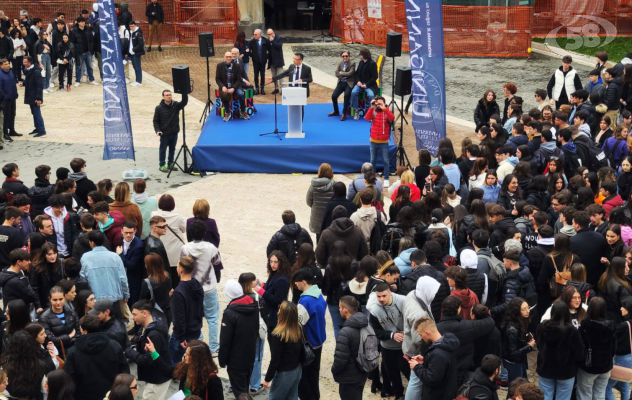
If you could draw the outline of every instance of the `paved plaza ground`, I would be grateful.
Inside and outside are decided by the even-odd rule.
[[[136,162],[122,160],[102,161],[103,137],[102,87],[83,84],[69,92],[57,92],[45,95],[43,112],[48,134],[43,138],[34,138],[26,135],[9,144],[0,153],[0,164],[15,161],[19,164],[24,182],[29,186],[33,184],[35,166],[44,163],[56,168],[62,166],[67,167],[71,157],[86,158],[88,176],[95,181],[108,177],[118,182],[126,169],[135,168],[145,169],[149,172],[148,191],[155,195],[169,192],[175,196],[178,212],[187,217],[191,216],[191,206],[196,198],[207,198],[211,205],[211,216],[217,220],[222,239],[220,248],[226,269],[219,287],[222,294],[223,282],[246,271],[253,271],[261,280],[265,279],[265,248],[271,235],[281,226],[281,212],[286,209],[294,210],[301,225],[308,227],[309,211],[304,197],[313,175],[220,174],[199,178],[176,172],[169,178],[158,170],[158,140],[151,123],[154,108],[161,100],[161,91],[171,84],[171,66],[175,64],[189,64],[194,85],[191,101],[186,109],[187,141],[192,148],[201,130],[199,120],[206,98],[206,64],[196,48],[167,48],[161,53],[155,51],[143,57],[143,67],[146,72],[142,87],[128,87],[136,154]],[[555,59],[537,55],[531,60],[514,60],[450,58],[446,60],[448,114],[471,122],[475,103],[488,86],[500,92],[502,82],[509,80],[517,82],[522,96],[529,102],[535,88],[545,87],[550,75],[560,62]],[[330,85],[338,54],[342,49],[350,48],[354,54],[359,47],[330,43],[323,44],[289,44],[285,49],[287,64],[293,50],[306,53],[306,62],[314,67],[316,84],[312,85],[310,102],[330,102]],[[328,338],[323,353],[321,373],[321,398],[337,398],[337,389],[330,372],[335,342]],[[33,129],[31,114],[23,102],[21,89],[15,128],[25,134]],[[474,135],[471,127],[448,123],[448,134],[458,149],[461,138]],[[411,129],[408,125],[405,130],[404,146],[415,165],[416,151]],[[215,67],[225,49],[217,48],[218,57],[211,59],[210,79],[213,84]],[[387,62],[384,73],[384,84],[389,89],[391,65]],[[255,97],[257,103],[271,103],[273,95]],[[406,65],[407,57],[397,58],[397,65]],[[583,79],[588,68],[578,66]],[[378,399],[366,389],[365,398]],[[349,176],[337,176],[336,179],[348,182]],[[333,337],[328,315],[328,337]],[[268,363],[270,352],[266,350],[264,366]],[[212,115],[212,123],[224,123]],[[225,306],[224,296],[220,295],[221,303]],[[223,369],[219,375],[227,377]]]

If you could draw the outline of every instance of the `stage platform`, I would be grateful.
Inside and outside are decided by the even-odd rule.
[[[326,162],[331,164],[335,173],[359,172],[362,163],[370,160],[369,135],[370,123],[363,120],[356,121],[350,118],[342,123],[339,118],[326,116],[331,110],[331,103],[326,104],[308,104],[305,108],[304,126],[305,139],[278,139],[276,135],[260,136],[260,134],[274,130],[274,105],[266,104],[256,105],[257,113],[249,120],[233,120],[225,122],[213,112],[209,116],[196,144],[193,148],[194,167],[203,171],[262,173],[316,173],[321,163]],[[287,106],[278,105],[278,126],[280,131],[287,131]],[[391,138],[390,145],[392,172],[394,172],[396,146]],[[377,166],[380,171],[383,165],[380,155]]]

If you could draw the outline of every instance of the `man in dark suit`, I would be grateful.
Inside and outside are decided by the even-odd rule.
[[[270,49],[268,67],[271,71],[271,75],[275,76],[280,73],[284,65],[283,50],[283,42],[280,36],[275,33],[272,29],[268,29],[267,33],[270,44]],[[274,81],[275,87],[273,94],[279,93],[279,82]]]
[[[144,267],[145,246],[140,237],[136,236],[137,230],[135,222],[127,221],[122,228],[123,244],[117,247],[116,251],[122,259],[126,272],[130,294],[127,304],[134,304],[139,298],[142,281],[144,278],[145,265]]]
[[[244,119],[248,119],[248,115],[244,110],[244,94],[242,88],[242,72],[240,66],[233,63],[233,60],[231,52],[226,52],[224,56],[224,62],[218,64],[216,70],[216,81],[225,112],[224,119],[225,122],[229,120],[232,116],[231,103],[234,93],[239,97],[240,107],[240,116]]]
[[[269,58],[270,46],[269,40],[262,36],[261,28],[254,31],[254,36],[249,45],[253,65],[255,89],[255,93],[256,95],[260,94],[265,95],[264,89],[266,64]]]
[[[25,88],[24,99],[24,103],[29,105],[32,113],[35,127],[35,130],[31,133],[35,133],[34,137],[40,137],[46,135],[46,132],[40,107],[43,102],[43,79],[40,68],[33,64],[33,60],[31,56],[25,56],[23,60],[23,64],[25,71],[25,78],[23,84]]]
[[[305,87],[307,91],[307,98],[310,94],[309,83],[313,82],[311,68],[303,63],[304,54],[300,53],[295,53],[293,57],[293,64],[289,66],[289,68],[283,72],[271,78],[269,78],[268,83],[275,82],[285,77],[288,77],[291,86]],[[303,117],[304,115],[304,107],[302,107]]]
[[[350,60],[350,52],[346,50],[341,53],[342,60],[339,64],[335,72],[335,76],[339,79],[337,85],[332,94],[333,112],[328,114],[330,116],[338,116],[339,112],[338,99],[340,95],[344,93],[343,113],[340,120],[344,121],[349,113],[350,99],[351,91],[354,85],[353,75],[354,76],[356,64]]]

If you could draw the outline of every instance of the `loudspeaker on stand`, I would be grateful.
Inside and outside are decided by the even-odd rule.
[[[412,84],[412,72],[410,67],[399,67],[396,71],[396,77],[395,81],[394,94],[398,96],[405,96],[411,94]]]
[[[184,64],[180,65],[174,65],[172,68],[172,77],[174,92],[181,94],[188,94],[192,92],[189,70],[189,66]]]
[[[203,32],[199,34],[199,43],[200,57],[213,57],[215,54],[214,49],[213,32]]]
[[[394,32],[388,32],[386,40],[386,57],[397,57],[401,56],[402,46],[402,33]]]

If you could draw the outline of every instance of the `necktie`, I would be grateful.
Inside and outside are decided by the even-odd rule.
[[[298,81],[300,76],[300,67],[297,67],[295,71],[295,76],[294,81]]]

